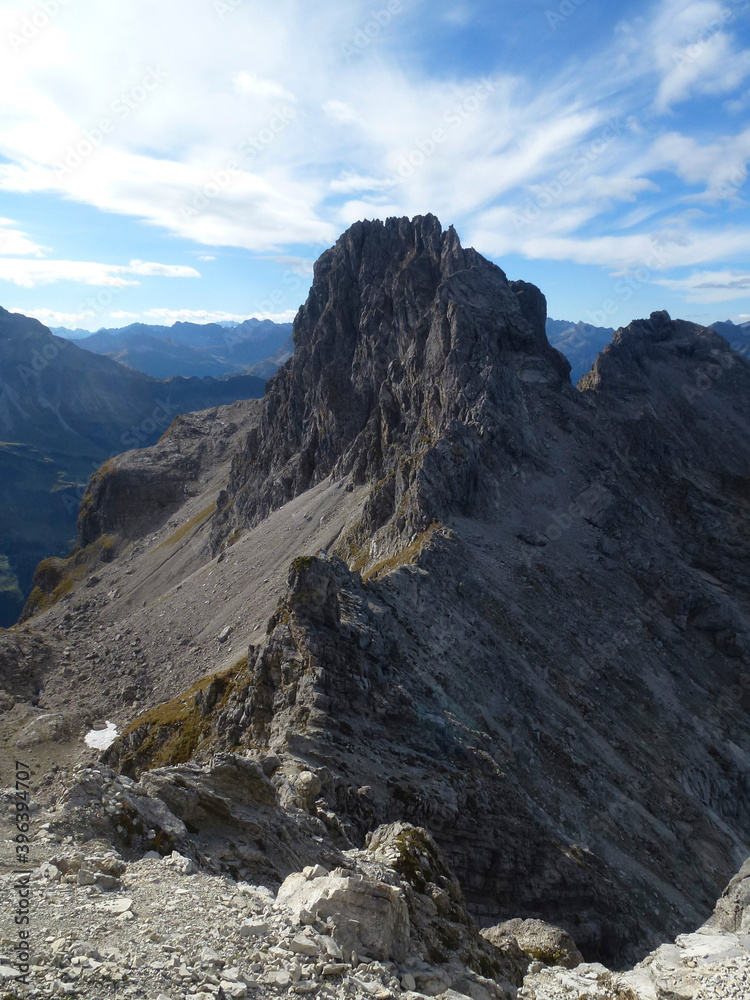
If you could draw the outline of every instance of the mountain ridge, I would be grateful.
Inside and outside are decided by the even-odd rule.
[[[105,355],[134,369],[157,378],[202,376],[225,377],[238,374],[256,374],[249,369],[264,364],[269,375],[283,362],[272,363],[277,355],[286,360],[291,332],[291,324],[278,324],[268,320],[249,319],[230,328],[218,324],[174,323],[171,327],[138,323],[116,329],[103,328],[95,333],[74,338],[77,345],[96,354]],[[72,333],[58,327],[58,333]]]
[[[251,376],[239,376],[225,382],[212,378],[178,378],[158,380],[87,351],[72,342],[56,337],[38,321],[0,309],[0,461],[4,515],[0,554],[8,568],[1,622],[10,626],[21,610],[37,563],[45,556],[64,555],[74,537],[77,508],[87,481],[105,459],[126,449],[153,444],[179,413],[264,393],[264,380]]]
[[[84,330],[73,331],[63,328],[51,329],[54,334],[70,338],[76,333],[76,340],[88,340],[89,344],[81,344],[88,350],[97,344],[97,353],[109,353],[117,359],[127,361],[128,347],[120,342],[131,337],[145,341],[150,337],[157,354],[160,348],[165,356],[157,361],[158,367],[147,372],[160,378],[170,374],[196,375],[229,373],[231,366],[225,367],[217,358],[213,362],[191,352],[186,358],[183,353],[175,356],[177,365],[183,365],[185,370],[169,370],[170,357],[169,346],[174,339],[172,335],[180,325],[207,329],[212,325],[186,324],[175,324],[171,327],[152,326],[144,324],[133,324],[129,327],[114,329],[103,329],[94,334]],[[598,327],[584,321],[577,322],[546,318],[546,332],[550,344],[566,356],[571,364],[571,380],[574,385],[589,371],[599,353],[610,341],[616,329],[607,327]],[[291,324],[280,324],[290,335],[277,350],[272,339],[268,340],[269,358],[255,362],[242,371],[268,379],[292,354]],[[717,330],[740,353],[747,356],[750,323],[736,324],[728,320],[710,324],[709,328]],[[233,330],[240,329],[246,324],[217,324],[224,332],[228,347],[232,347]],[[139,358],[138,343],[134,343],[133,366],[138,368]],[[201,366],[205,367],[215,365],[215,369],[200,371]],[[113,339],[100,339],[99,334],[105,334]],[[268,327],[278,326],[266,321]],[[258,321],[245,321],[251,324]],[[178,335],[176,342],[181,343]]]
[[[597,327],[583,321],[575,323],[561,320],[547,319],[546,330],[550,343],[565,354],[572,366],[571,379],[575,385],[590,370],[598,355],[609,343],[616,330],[612,328]],[[750,323],[736,324],[730,321],[712,323],[709,327],[723,336],[738,353],[747,356],[750,351]]]
[[[281,806],[344,846],[361,847],[379,824],[399,821],[425,827],[449,859],[476,920],[487,925],[517,916],[542,917],[570,930],[585,957],[627,962],[706,918],[717,895],[748,855],[750,733],[743,679],[749,662],[748,576],[750,452],[750,365],[714,332],[657,312],[618,331],[578,390],[569,383],[569,363],[546,341],[544,296],[535,286],[514,281],[429,216],[356,224],[318,262],[310,295],[294,323],[295,357],[270,381],[265,399],[179,420],[153,449],[115,458],[92,479],[79,519],[79,563],[61,566],[17,636],[48,640],[38,711],[59,716],[70,735],[107,714],[123,731],[106,756],[113,766],[178,810],[183,766],[200,769],[227,752],[271,770]],[[263,847],[236,819],[218,820],[209,837],[198,826],[188,838],[197,852],[241,876]],[[122,851],[144,849],[142,839],[129,839],[104,817],[102,830]],[[73,642],[90,667],[66,675],[65,641]],[[113,538],[116,557],[102,563],[96,547]]]

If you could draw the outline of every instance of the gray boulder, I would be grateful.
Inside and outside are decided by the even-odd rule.
[[[524,919],[517,918],[480,931],[483,937],[498,947],[506,946],[508,938],[514,938],[521,949],[531,960],[549,966],[561,966],[565,968],[572,969],[583,963],[584,959],[571,936],[562,929],[537,919]]]
[[[408,954],[410,935],[408,908],[400,887],[336,869],[332,874],[309,878],[305,873],[296,873],[289,876],[279,889],[276,902],[290,907],[297,918],[305,911],[324,921],[331,919],[334,928],[332,936],[347,957],[353,952],[382,961],[403,962]]]

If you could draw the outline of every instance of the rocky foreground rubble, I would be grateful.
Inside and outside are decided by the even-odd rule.
[[[77,775],[78,783],[60,810],[38,814],[39,833],[33,845],[36,864],[30,881],[32,945],[29,984],[20,982],[9,925],[4,925],[0,970],[7,996],[169,998],[239,998],[250,995],[370,996],[382,1000],[403,994],[466,995],[478,1000],[500,1000],[514,996],[532,959],[510,933],[494,944],[483,938],[465,908],[462,892],[430,836],[423,830],[399,823],[381,828],[370,835],[366,849],[339,851],[319,837],[322,857],[337,866],[309,865],[287,876],[280,886],[250,884],[219,872],[220,865],[191,844],[195,859],[179,852],[140,851],[141,837],[127,838],[131,846],[119,851],[107,837],[85,838],[92,828],[121,823],[125,815],[148,817],[157,827],[142,834],[164,844],[166,829],[177,839],[182,823],[159,800],[107,769],[88,768]],[[17,875],[9,873],[0,878],[6,913],[10,913]],[[290,841],[294,835],[283,826],[284,813],[277,809],[276,837]],[[92,825],[84,832],[65,836],[57,830],[82,829],[84,815]]]
[[[664,944],[629,972],[615,975],[599,964],[579,964],[575,969],[567,970],[557,967],[538,970],[532,967],[517,995],[518,1000],[725,1000],[746,1000],[750,994],[750,862],[749,860],[729,885],[718,902],[713,915],[697,932],[680,935],[673,944]]]
[[[713,917],[697,931],[660,947],[630,972],[614,973],[597,963],[587,964],[569,933],[536,919],[516,919],[480,931],[466,909],[462,891],[428,832],[401,822],[383,826],[370,834],[365,848],[339,851],[325,836],[313,837],[326,864],[309,864],[275,884],[272,873],[262,885],[226,874],[219,859],[203,852],[209,841],[194,837],[154,791],[105,767],[80,768],[64,802],[50,812],[32,808],[37,834],[32,844],[30,971],[21,976],[11,919],[4,919],[0,944],[0,998],[32,997],[153,1000],[203,1000],[288,996],[395,998],[439,997],[450,1000],[700,1000],[750,997],[750,860],[718,901]],[[269,854],[281,867],[304,849],[309,815],[264,800],[262,767],[248,760],[245,769],[256,778],[256,826],[288,847],[288,854],[269,843]],[[0,877],[3,915],[11,914],[19,876],[6,870]],[[205,770],[204,805],[210,783],[224,769],[243,770],[237,758]],[[162,849],[142,850],[149,840]]]

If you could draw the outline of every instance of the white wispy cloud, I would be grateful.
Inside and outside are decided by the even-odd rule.
[[[266,100],[285,101],[292,103],[296,101],[295,95],[285,87],[275,81],[262,78],[251,72],[241,70],[234,75],[233,80],[236,88],[241,94]]]
[[[660,279],[657,283],[673,290],[685,293],[686,299],[691,302],[714,303],[746,298],[750,292],[750,272],[732,271],[702,271],[691,274],[687,279]]]
[[[166,23],[169,1],[156,16],[144,0],[133,0],[133,19],[107,13],[107,34],[119,42],[102,50],[91,42],[103,32],[99,12],[85,16],[73,7],[54,25],[67,52],[66,86],[55,87],[63,68],[44,41],[0,67],[0,84],[17,110],[15,121],[0,129],[0,151],[10,162],[0,165],[0,189],[21,193],[53,192],[107,211],[137,217],[203,245],[282,251],[292,243],[330,244],[359,203],[338,204],[330,198],[362,192],[368,215],[432,210],[452,218],[476,211],[514,186],[541,173],[564,145],[578,141],[607,114],[590,99],[585,109],[572,81],[535,95],[514,75],[447,80],[411,73],[387,57],[387,47],[379,44],[377,56],[350,66],[340,48],[363,16],[342,0],[336,0],[321,11],[292,0],[275,6],[266,0],[235,12],[231,30],[222,34],[222,49],[204,43],[218,28],[209,5],[174,32],[174,22],[162,47],[132,29],[139,13]],[[101,97],[101,79],[112,80],[112,95],[122,94],[139,76],[127,54],[130,41],[146,66],[154,64],[165,80],[74,168],[67,152],[95,129],[108,100]],[[267,42],[256,51],[257,65],[248,71],[244,31],[256,19]],[[295,98],[296,113],[288,118],[277,106]],[[461,185],[445,182],[458,172],[464,176]],[[71,64],[79,86],[70,87]],[[433,154],[435,132],[442,136]],[[331,183],[332,166],[340,178]]]
[[[670,169],[689,185],[703,185],[702,198],[710,200],[731,200],[737,197],[748,176],[747,165],[750,160],[750,129],[746,129],[739,134],[706,142],[675,132],[670,132],[657,138],[650,151],[651,169]]]
[[[342,176],[334,179],[329,184],[331,192],[346,194],[361,192],[375,192],[394,187],[394,180],[383,177],[364,176],[354,173],[347,173]]]
[[[81,323],[89,318],[89,314],[82,312],[63,312],[45,308],[12,307],[9,311],[19,313],[37,319],[47,327],[65,327],[73,329],[78,328]]]
[[[715,0],[661,0],[656,16],[648,26],[647,35],[648,50],[660,75],[660,80],[654,104],[657,110],[665,111],[695,96],[727,94],[736,89],[750,73],[750,50],[739,46],[732,32],[744,12],[738,3],[726,5]]]
[[[338,100],[330,100],[325,102],[322,107],[325,114],[339,124],[362,124],[361,120],[352,105],[346,102]]]
[[[0,218],[0,255],[11,255],[16,256],[31,255],[42,256],[47,249],[38,245],[31,240],[27,234],[17,229],[11,228],[14,224],[12,220]]]
[[[207,2],[183,18],[178,0],[132,0],[126,9],[70,5],[28,46],[0,61],[0,86],[9,112],[0,123],[0,189],[17,194],[45,193],[135,219],[204,248],[236,247],[283,258],[321,251],[354,219],[434,211],[445,223],[454,222],[477,248],[498,257],[510,253],[621,270],[656,260],[655,269],[724,267],[733,254],[748,253],[748,237],[740,224],[728,226],[718,209],[739,207],[750,150],[750,132],[737,117],[724,134],[675,125],[670,113],[695,97],[718,95],[730,103],[746,101],[750,54],[739,38],[739,4],[724,6],[717,0],[650,0],[591,55],[562,54],[543,80],[501,66],[488,77],[469,68],[461,75],[431,73],[403,59],[396,43],[409,17],[395,17],[361,59],[349,60],[343,51],[370,14],[366,3],[337,0],[318,6],[295,0],[262,0],[240,5],[222,20]],[[126,266],[32,259],[48,252],[14,223],[0,220],[0,278],[30,287],[59,280],[122,286],[145,276],[186,276],[170,266],[133,262]],[[439,4],[436,17],[466,25],[476,4]],[[15,28],[18,14],[0,7],[0,38]],[[103,118],[112,119],[113,128],[95,142]]]
[[[127,265],[111,265],[94,262],[13,258],[1,257],[0,262],[0,279],[21,287],[32,288],[67,281],[88,285],[120,288],[140,284],[133,276],[153,276],[183,278],[200,278],[200,273],[193,268],[180,265],[168,265],[150,262],[132,261]]]
[[[128,266],[121,271],[123,273],[146,276],[177,277],[178,278],[191,277],[193,278],[201,276],[199,272],[192,267],[179,265],[169,265],[153,262],[145,262],[137,260],[132,260]]]
[[[261,251],[278,249],[288,240],[299,242],[330,241],[337,235],[334,227],[317,219],[309,206],[319,200],[320,185],[293,180],[280,168],[275,177],[265,177],[242,169],[210,168],[112,150],[103,150],[69,175],[59,179],[54,167],[26,169],[13,165],[0,165],[0,189],[24,193],[56,191],[106,211],[144,218],[174,234],[210,246],[232,246]]]
[[[723,108],[731,115],[739,115],[746,111],[750,106],[750,90],[747,90],[738,96],[724,102]]]
[[[546,234],[531,234],[518,237],[491,229],[477,231],[473,241],[477,248],[490,255],[501,256],[520,248],[527,257],[604,266],[614,273],[629,273],[637,269],[646,268],[655,274],[669,269],[692,267],[710,261],[719,261],[750,254],[750,231],[743,229],[703,229],[698,232],[679,227],[658,229],[648,233],[621,235],[617,234],[587,237]]]

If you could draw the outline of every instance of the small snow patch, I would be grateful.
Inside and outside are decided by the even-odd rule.
[[[118,735],[117,726],[107,720],[106,728],[102,730],[91,730],[85,737],[85,743],[90,747],[96,749],[105,750],[113,744]]]

